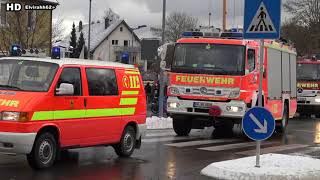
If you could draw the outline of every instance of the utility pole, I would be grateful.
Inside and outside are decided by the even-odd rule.
[[[227,19],[227,0],[223,0],[223,31],[227,30],[226,29]]]
[[[212,14],[213,13],[209,12],[209,28],[211,25],[211,18]]]
[[[92,0],[89,0],[89,25],[88,40],[88,57],[86,58],[91,59],[90,47],[91,37],[91,10]]]
[[[163,117],[164,101],[164,90],[165,86],[164,85],[164,71],[161,67],[160,70],[160,76],[159,81],[160,85],[159,100],[159,117]],[[163,8],[162,31],[162,44],[166,43],[165,42],[165,31],[166,15],[166,0],[163,0]]]

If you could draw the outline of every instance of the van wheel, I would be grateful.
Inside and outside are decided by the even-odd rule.
[[[190,119],[181,117],[174,117],[173,120],[173,128],[175,132],[178,136],[188,136],[192,128],[192,121]]]
[[[27,159],[30,166],[34,169],[43,169],[51,167],[54,163],[56,159],[57,151],[57,144],[56,140],[52,134],[50,133],[44,133],[37,137],[32,150],[30,154],[27,155]]]
[[[286,130],[288,125],[289,115],[289,111],[288,106],[286,103],[284,107],[283,117],[280,125],[280,122],[276,127],[276,131],[279,133],[284,133]]]
[[[130,157],[132,154],[135,148],[136,144],[136,133],[133,127],[131,126],[127,126],[125,129],[121,139],[120,143],[114,146],[113,146],[116,153],[119,157]]]

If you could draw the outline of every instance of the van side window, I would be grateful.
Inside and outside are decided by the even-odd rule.
[[[68,83],[73,85],[74,87],[74,96],[81,96],[82,94],[81,76],[80,68],[64,68],[60,77],[58,81],[57,88],[59,88],[61,83]]]
[[[249,72],[251,72],[255,70],[256,57],[255,50],[251,49],[249,49],[248,52],[248,68]]]
[[[111,69],[88,68],[86,68],[86,69],[86,73],[88,81],[89,93],[90,96],[109,96],[118,95],[118,88],[116,78],[115,71]]]

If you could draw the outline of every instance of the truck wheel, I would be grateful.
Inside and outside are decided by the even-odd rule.
[[[131,126],[127,126],[124,131],[123,135],[122,135],[120,143],[114,146],[113,147],[116,153],[119,157],[130,157],[134,151],[136,144],[136,133],[133,127]]]
[[[50,133],[44,133],[37,137],[32,150],[30,154],[27,155],[27,159],[30,166],[34,169],[43,169],[51,167],[54,163],[56,159],[57,151],[57,142],[54,136]]]
[[[277,132],[280,133],[284,133],[286,131],[288,123],[289,117],[289,110],[288,105],[285,105],[284,108],[283,117],[281,123],[282,124],[277,124],[276,129]]]
[[[184,118],[178,117],[180,118],[174,117],[173,120],[173,128],[175,132],[178,136],[188,136],[192,128],[192,121],[188,120],[190,119]]]

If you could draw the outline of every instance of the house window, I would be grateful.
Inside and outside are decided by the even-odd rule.
[[[7,23],[7,19],[6,8],[6,4],[2,3],[0,5],[0,25],[6,25]]]
[[[112,45],[118,45],[118,40],[112,40]]]
[[[120,27],[120,32],[123,32],[123,27]]]
[[[36,11],[28,11],[28,28],[31,29],[35,29],[36,21]]]
[[[129,46],[129,41],[128,40],[124,40],[124,46],[127,47]]]

